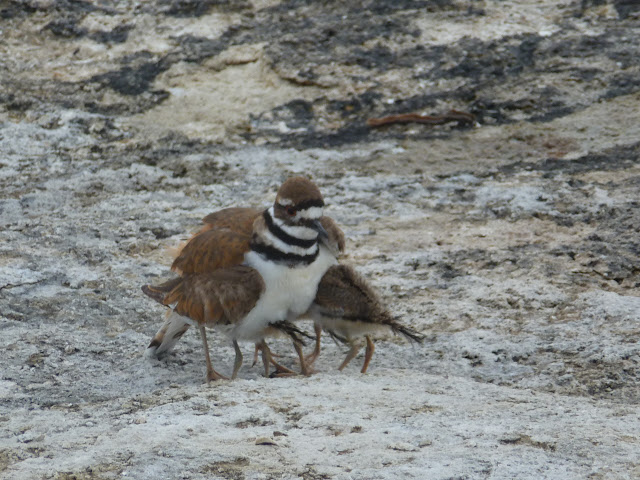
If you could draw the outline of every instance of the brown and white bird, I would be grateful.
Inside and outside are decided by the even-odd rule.
[[[243,357],[237,339],[248,339],[235,333],[234,329],[254,311],[259,300],[266,290],[264,281],[258,271],[248,266],[237,265],[232,267],[219,269],[211,273],[201,273],[184,276],[156,287],[145,293],[166,306],[173,306],[172,312],[185,322],[193,322],[199,326],[204,348],[207,367],[207,377],[208,381],[226,378],[212,368],[206,336],[205,326],[223,329],[232,339],[236,354],[233,371],[231,378],[235,378],[242,364]],[[257,333],[255,338],[248,338],[256,342],[260,340],[265,366],[265,375],[269,374],[268,365],[272,363],[284,371],[289,371],[272,360],[270,350],[262,338],[284,334],[292,338],[298,355],[302,358],[302,336],[307,336],[288,320],[270,322]]]
[[[338,262],[333,249],[344,241],[335,239],[336,232],[342,233],[331,219],[323,216],[324,201],[318,187],[303,176],[288,179],[280,188],[273,206],[265,211],[249,208],[229,208],[214,213],[204,218],[205,225],[187,242],[173,262],[172,269],[181,276],[160,285],[142,287],[146,294],[166,305],[175,304],[173,311],[151,341],[147,351],[149,356],[158,356],[169,351],[193,323],[199,324],[207,359],[207,376],[209,380],[224,378],[211,367],[204,325],[225,325],[236,349],[235,375],[242,360],[237,340],[250,340],[261,346],[267,376],[269,363],[275,363],[263,338],[279,331],[290,335],[299,354],[303,373],[306,369],[300,346],[300,331],[291,322],[306,311],[315,297],[319,281],[328,268]]]
[[[410,340],[421,344],[424,337],[418,332],[402,324],[394,318],[382,304],[379,297],[366,280],[348,265],[341,264],[332,266],[328,269],[320,282],[316,296],[306,315],[313,319],[316,326],[328,332],[333,338],[349,345],[350,349],[338,370],[344,369],[353,358],[357,355],[361,348],[359,338],[364,337],[366,341],[366,349],[364,362],[361,372],[365,374],[368,367],[375,348],[370,336],[378,330],[389,329],[395,333],[403,335]]]

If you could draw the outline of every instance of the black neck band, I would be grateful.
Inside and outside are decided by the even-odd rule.
[[[268,210],[265,210],[263,214],[264,219],[270,233],[280,240],[289,245],[295,246],[307,249],[313,247],[317,242],[317,237],[309,240],[298,238],[287,233],[282,228],[275,224]]]
[[[269,246],[252,240],[250,249],[264,256],[269,260],[277,262],[281,262],[293,264],[309,264],[316,260],[319,253],[319,248],[314,254],[304,255],[299,255],[291,253],[285,253],[272,246]]]

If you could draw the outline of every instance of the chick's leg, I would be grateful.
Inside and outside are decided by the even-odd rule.
[[[302,344],[298,341],[294,340],[293,342],[294,346],[299,358],[301,370],[301,375],[309,376],[313,371],[307,366],[302,348]]]
[[[361,346],[359,343],[350,341],[350,345],[351,347],[344,360],[342,364],[340,365],[339,370],[342,371],[356,355],[357,355],[361,348]]]
[[[366,337],[365,335],[366,341],[366,345],[365,358],[361,373],[366,373],[368,367],[371,360],[373,354],[375,350],[375,346],[373,342],[368,335]]]
[[[243,362],[243,356],[238,344],[236,340],[235,341],[234,339],[233,344],[235,351],[235,359],[233,371],[231,378],[231,379],[235,379],[237,376],[237,374],[241,367]]]
[[[292,370],[287,368],[275,361],[274,356],[267,345],[265,340],[260,341],[262,342],[256,344],[256,350],[262,350],[262,358],[265,370],[265,376],[268,377],[273,376],[277,377],[282,376],[298,375]],[[276,370],[271,376],[269,373],[269,365],[272,364],[275,366]]]
[[[313,365],[320,353],[321,347],[321,340],[322,328],[319,324],[314,324],[314,330],[316,335],[316,339],[314,351],[309,355],[305,359],[306,365],[310,367]]]

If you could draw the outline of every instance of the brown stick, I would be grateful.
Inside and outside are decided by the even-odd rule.
[[[392,115],[379,118],[374,118],[367,120],[367,125],[373,127],[379,127],[384,125],[395,124],[417,123],[435,125],[445,124],[450,122],[469,123],[473,123],[476,119],[475,115],[465,112],[455,110],[451,110],[443,115],[421,115],[414,113]]]

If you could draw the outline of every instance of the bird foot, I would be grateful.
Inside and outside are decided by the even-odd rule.
[[[268,376],[271,378],[287,377],[303,375],[304,376],[309,376],[317,372],[306,364],[306,368],[302,368],[300,373],[294,371],[288,368],[278,364],[275,371]]]
[[[221,380],[229,380],[229,377],[227,377],[219,373],[214,370],[212,370],[208,372],[206,378],[208,383],[209,382]]]
[[[259,353],[260,352],[262,348],[260,345],[256,344],[256,346],[254,352],[254,356],[252,364],[252,368],[253,366],[254,368],[258,361]],[[274,352],[269,352],[271,358],[279,358],[283,355],[272,353]]]
[[[290,377],[297,376],[300,375],[296,372],[292,371],[288,372],[284,371],[280,371],[276,370],[269,375],[269,378],[275,378]]]
[[[298,373],[272,360],[271,364],[272,363],[275,367],[275,371],[268,376],[271,378],[288,377],[293,376],[297,376]]]
[[[307,364],[305,369],[302,369],[301,374],[305,376],[310,376],[316,373],[317,372],[311,365]]]
[[[304,358],[305,363],[307,366],[307,367],[311,368],[317,359],[319,355],[318,354],[314,352],[315,353],[310,354]]]

